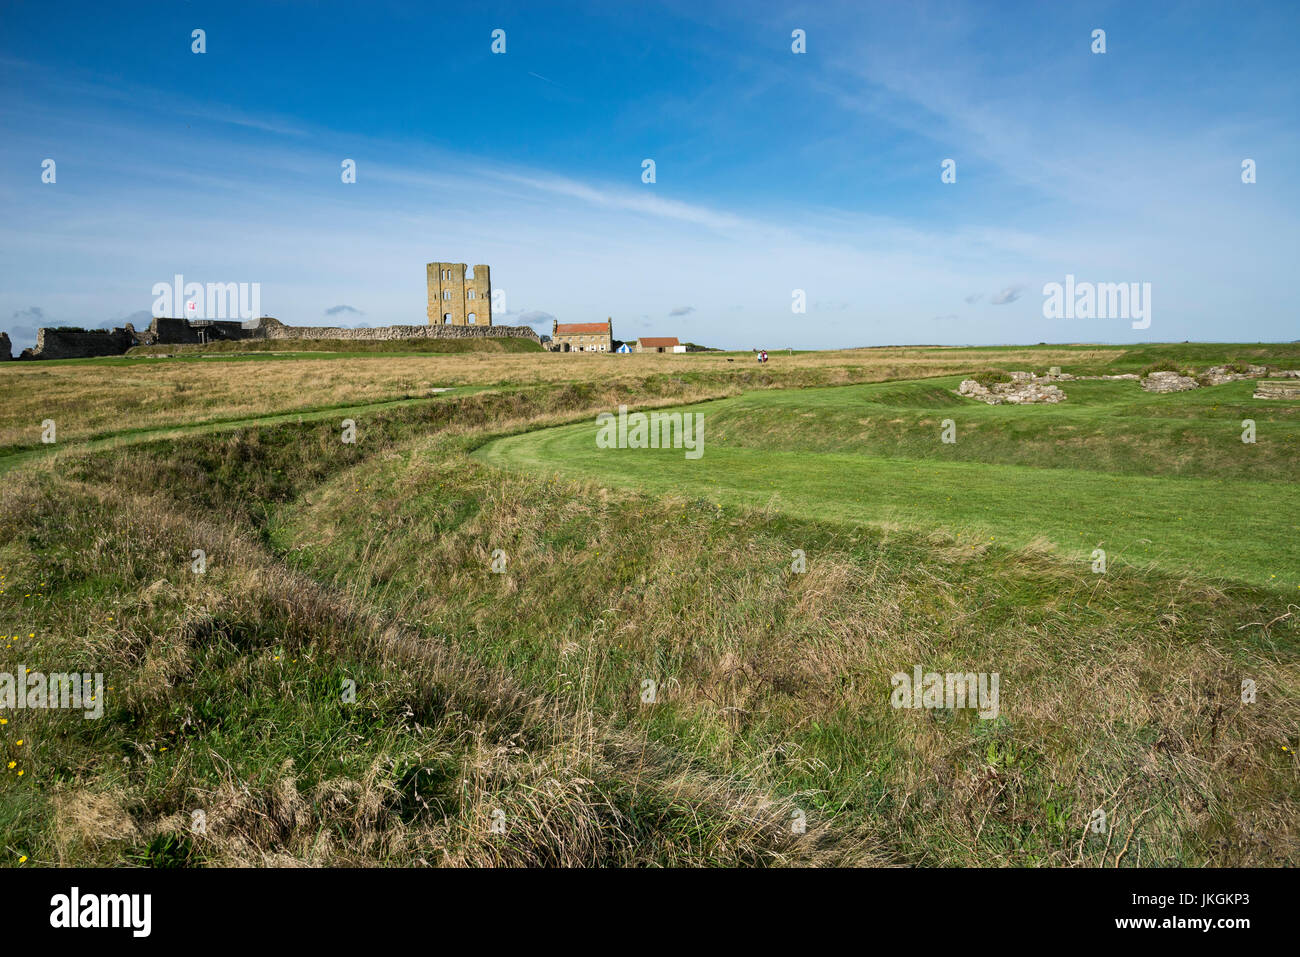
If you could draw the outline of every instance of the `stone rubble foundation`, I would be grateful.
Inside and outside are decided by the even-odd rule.
[[[1058,403],[1065,399],[1065,393],[1056,386],[1024,378],[1013,378],[1012,382],[995,383],[991,387],[987,387],[972,379],[962,380],[957,393],[991,405],[1010,404]]]
[[[1244,373],[1231,371],[1225,366],[1212,366],[1200,377],[1186,376],[1174,371],[1156,371],[1144,377],[1134,373],[1078,376],[1063,372],[1059,367],[1051,367],[1046,375],[1041,376],[1029,371],[1011,371],[1011,381],[984,386],[975,379],[964,379],[956,391],[959,395],[992,405],[1011,404],[1056,403],[1063,401],[1067,395],[1053,383],[1073,381],[1139,381],[1144,392],[1165,393],[1186,391],[1204,386],[1214,386],[1237,381],[1260,378],[1270,374],[1265,366],[1249,365]],[[1254,398],[1300,398],[1300,384],[1274,381],[1260,383]],[[1271,374],[1275,379],[1300,380],[1300,370],[1279,370]]]

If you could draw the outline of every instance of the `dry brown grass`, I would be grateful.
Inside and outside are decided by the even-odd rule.
[[[84,788],[58,790],[52,799],[54,841],[57,853],[57,863],[63,866],[74,866],[88,855],[106,846],[115,844],[128,845],[139,838],[139,829],[117,796]]]

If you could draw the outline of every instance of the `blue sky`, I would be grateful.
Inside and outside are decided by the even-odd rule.
[[[260,282],[263,311],[291,324],[424,323],[426,261],[488,262],[511,323],[614,319],[616,337],[662,334],[725,347],[1300,338],[1293,285],[1300,237],[1298,4],[913,3],[404,4],[0,3],[0,327],[28,346],[36,326],[146,323],[155,282]],[[1140,332],[1124,319],[1044,319],[1042,286],[1069,275],[1096,282],[1151,282],[1152,325]],[[1241,183],[1242,159],[1256,160],[1258,183]],[[357,183],[341,183],[340,163],[356,160]],[[1090,52],[1093,29],[1106,30],[1106,54]],[[193,29],[206,30],[207,53],[191,53]],[[492,30],[506,30],[506,54],[491,53]],[[941,162],[956,160],[957,182],[941,183]],[[806,291],[807,314],[791,313],[793,290]],[[56,160],[57,182],[41,183],[43,159]],[[792,53],[792,30],[806,31],[807,54]],[[656,183],[641,182],[643,159],[656,161]]]

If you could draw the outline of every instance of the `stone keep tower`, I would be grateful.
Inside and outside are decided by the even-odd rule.
[[[471,278],[466,279],[467,265],[462,263],[435,262],[427,264],[428,324],[462,326],[466,325],[487,326],[492,325],[490,272],[488,265],[474,265]]]

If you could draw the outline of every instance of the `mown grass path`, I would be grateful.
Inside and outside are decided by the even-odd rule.
[[[689,461],[681,450],[597,448],[595,422],[527,433],[491,442],[475,453],[480,460],[502,467],[539,470],[667,495],[698,497],[755,508],[775,508],[797,516],[854,524],[897,525],[946,532],[954,545],[975,550],[988,545],[1017,547],[1048,541],[1068,560],[1091,562],[1094,549],[1105,549],[1107,561],[1141,565],[1152,562],[1165,569],[1295,591],[1300,582],[1300,550],[1295,547],[1300,511],[1300,488],[1293,481],[1132,473],[1130,464],[1107,472],[1083,467],[1087,450],[1071,468],[1002,463],[991,459],[1007,440],[1006,429],[1022,430],[1037,415],[1042,435],[1026,430],[1015,441],[1052,447],[1051,410],[954,404],[926,409],[900,403],[897,384],[747,395],[675,410],[705,414],[705,456]],[[1121,442],[1128,432],[1138,435],[1150,455],[1177,448],[1188,423],[1175,417],[1133,417],[1130,425],[1103,402],[1097,406],[1107,417],[1103,428]],[[1005,423],[1002,432],[971,433],[961,454],[987,460],[957,461],[938,440],[940,419],[950,415],[968,421]],[[835,435],[847,403],[852,403],[853,434]],[[889,424],[874,443],[860,433],[877,422]],[[1154,405],[1141,394],[1135,404],[1168,413],[1174,404]],[[763,441],[782,405],[786,415],[776,418],[780,431]],[[909,383],[912,389],[934,391],[937,382]],[[1113,390],[1117,399],[1132,400],[1132,391]],[[1077,408],[1057,418],[1080,419]],[[888,402],[872,409],[873,395]],[[1255,414],[1276,415],[1277,406]],[[899,438],[899,430],[921,438]],[[1288,436],[1296,426],[1282,422]]]

